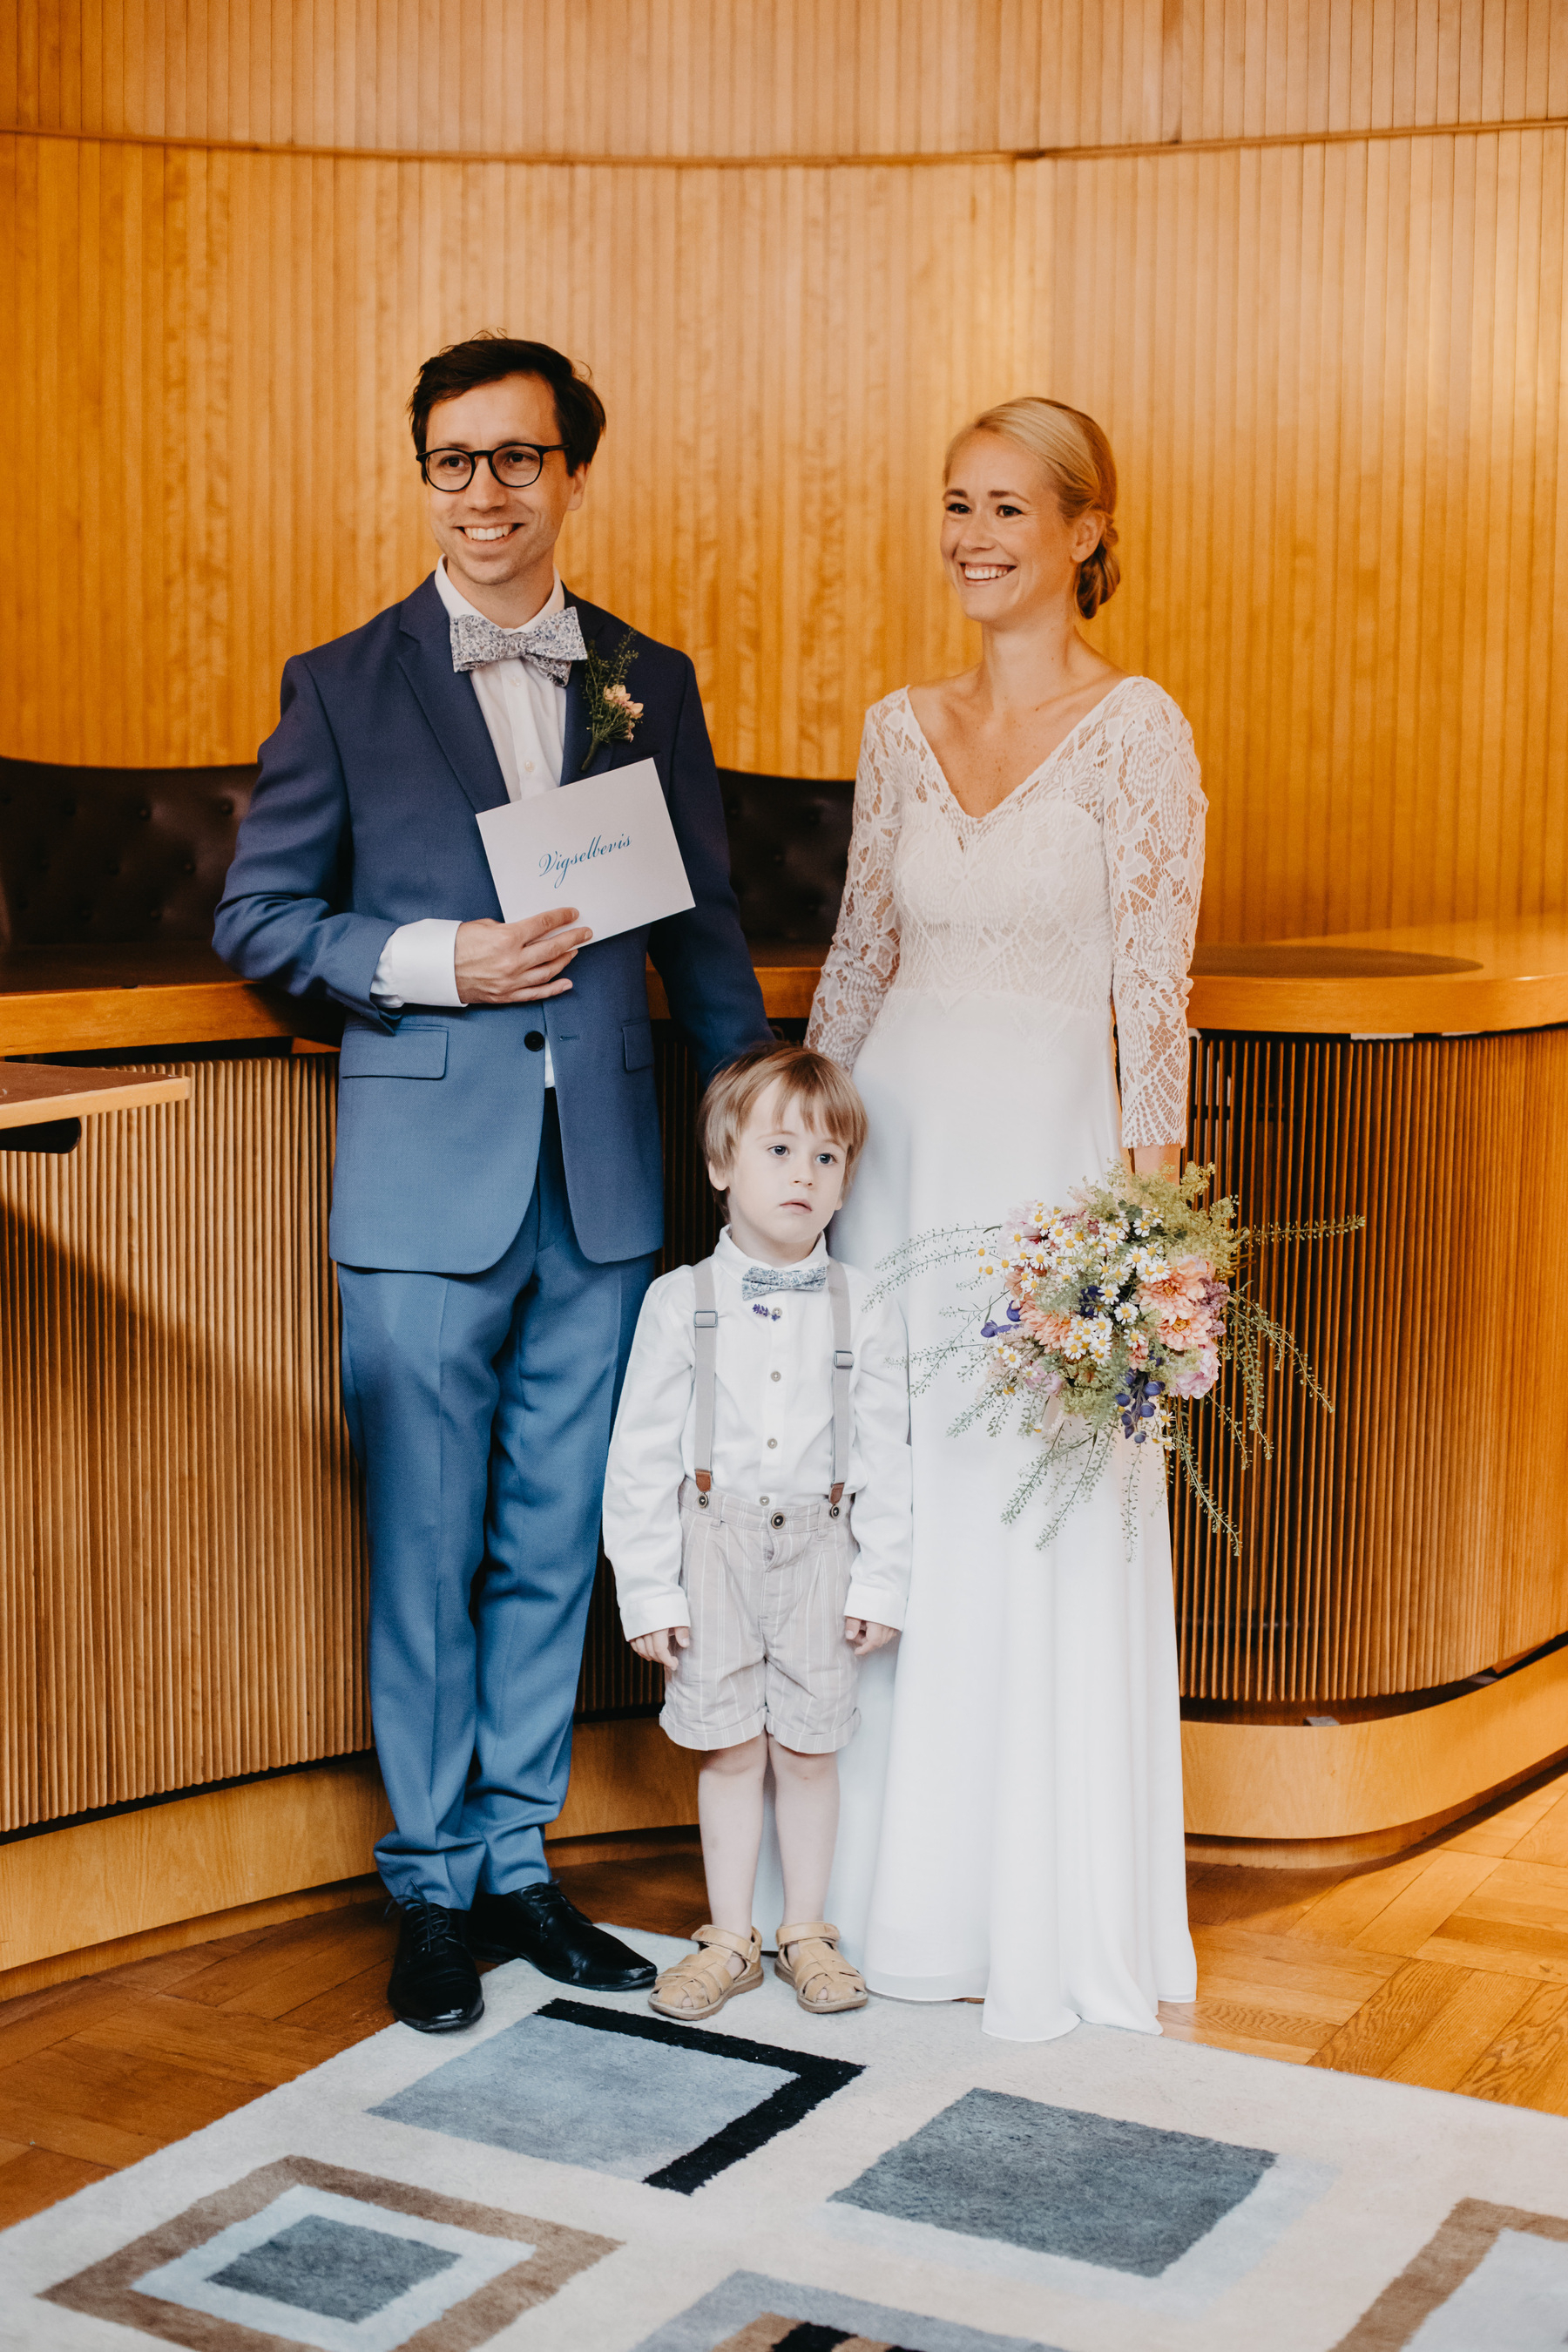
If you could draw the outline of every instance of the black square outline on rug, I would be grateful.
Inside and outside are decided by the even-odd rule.
[[[643,2184],[688,2196],[794,2125],[867,2070],[862,2063],[807,2053],[736,2037],[715,2035],[655,2017],[632,2016],[559,1998],[531,2013],[534,2016],[667,2045],[705,2055],[718,2055],[787,2072],[795,2078],[705,2140],[646,2178]]]

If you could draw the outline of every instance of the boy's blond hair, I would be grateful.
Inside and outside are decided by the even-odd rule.
[[[847,1074],[830,1059],[802,1045],[782,1044],[752,1050],[717,1073],[705,1092],[698,1113],[698,1139],[704,1160],[710,1166],[728,1170],[732,1166],[742,1134],[756,1101],[773,1085],[780,1087],[780,1108],[793,1107],[816,1117],[821,1128],[845,1152],[844,1192],[847,1196],[858,1156],[864,1147],[868,1125],[863,1102]]]

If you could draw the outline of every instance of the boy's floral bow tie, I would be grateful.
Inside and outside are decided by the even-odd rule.
[[[463,673],[487,664],[508,658],[521,658],[563,685],[567,681],[573,662],[586,659],[586,650],[576,609],[569,606],[516,630],[505,631],[479,614],[450,614],[450,639],[454,671]]]
[[[748,1265],[742,1276],[742,1297],[753,1298],[776,1291],[810,1292],[826,1288],[828,1270],[824,1261],[815,1265],[784,1269]]]

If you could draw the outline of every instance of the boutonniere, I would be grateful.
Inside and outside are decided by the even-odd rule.
[[[633,632],[627,631],[609,662],[603,659],[592,646],[585,652],[585,697],[589,732],[588,748],[579,772],[584,772],[604,743],[631,741],[637,722],[643,717],[643,705],[633,699],[624,681],[637,654]]]

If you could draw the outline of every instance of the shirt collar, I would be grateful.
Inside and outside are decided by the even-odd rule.
[[[456,587],[449,578],[444,556],[438,562],[433,576],[437,593],[449,614],[455,616],[470,615],[481,619],[486,618]],[[564,609],[565,593],[563,581],[558,572],[554,572],[553,589],[537,613],[531,616],[529,621],[514,625],[521,627]]]
[[[786,1270],[792,1271],[826,1262],[828,1255],[825,1235],[820,1235],[814,1250],[805,1260],[794,1262],[789,1269],[774,1268],[767,1262],[752,1259],[738,1247],[726,1226],[721,1232],[715,1252],[716,1261],[737,1277],[742,1277],[749,1267],[755,1266],[769,1272]]]

